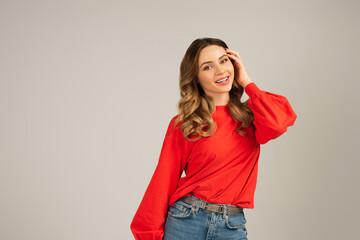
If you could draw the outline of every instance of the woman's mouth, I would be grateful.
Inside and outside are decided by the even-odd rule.
[[[215,82],[216,83],[221,85],[225,85],[229,83],[229,75],[228,77],[221,79]]]

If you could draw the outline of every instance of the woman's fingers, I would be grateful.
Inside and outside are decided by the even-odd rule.
[[[237,63],[240,64],[240,62],[238,58],[236,56],[228,54],[230,55],[227,55]]]
[[[226,49],[226,51],[231,53],[232,54],[233,54],[239,58],[240,60],[240,55],[235,51],[228,49]]]
[[[230,57],[236,61],[240,64],[240,67],[243,67],[243,63],[241,58],[239,54],[240,53],[238,53],[235,51],[228,49],[226,49],[226,50]]]
[[[240,60],[239,54],[235,53],[237,52],[233,53],[235,52],[230,50],[228,52],[228,56],[236,62],[236,63],[240,65],[239,66],[243,65],[241,63],[241,58]]]
[[[237,52],[229,49],[225,49],[228,54],[229,57],[234,60],[236,64],[234,64],[235,68],[237,69],[239,74],[238,74],[236,82],[237,81],[241,86],[245,87],[251,80],[245,69],[244,65],[240,56]]]

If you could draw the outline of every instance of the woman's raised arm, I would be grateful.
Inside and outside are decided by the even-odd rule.
[[[250,83],[245,86],[245,91],[249,97],[248,105],[252,110],[254,114],[254,119],[253,123],[255,127],[255,135],[257,140],[260,144],[264,144],[270,140],[274,139],[286,132],[288,127],[293,125],[297,117],[286,97],[276,94],[265,91],[260,90],[257,85],[253,82]]]

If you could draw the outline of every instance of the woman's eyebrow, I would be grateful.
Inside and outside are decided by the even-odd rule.
[[[207,63],[211,63],[213,61],[206,61],[208,62],[203,62],[200,66],[200,67],[205,64]],[[226,54],[223,55],[218,58],[219,59],[223,57],[228,55]]]

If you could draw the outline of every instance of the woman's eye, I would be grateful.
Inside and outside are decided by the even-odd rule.
[[[227,62],[228,61],[227,57],[226,59],[224,59],[220,62],[223,63],[224,61]],[[207,70],[210,66],[207,66],[203,68],[205,69],[203,70]]]

